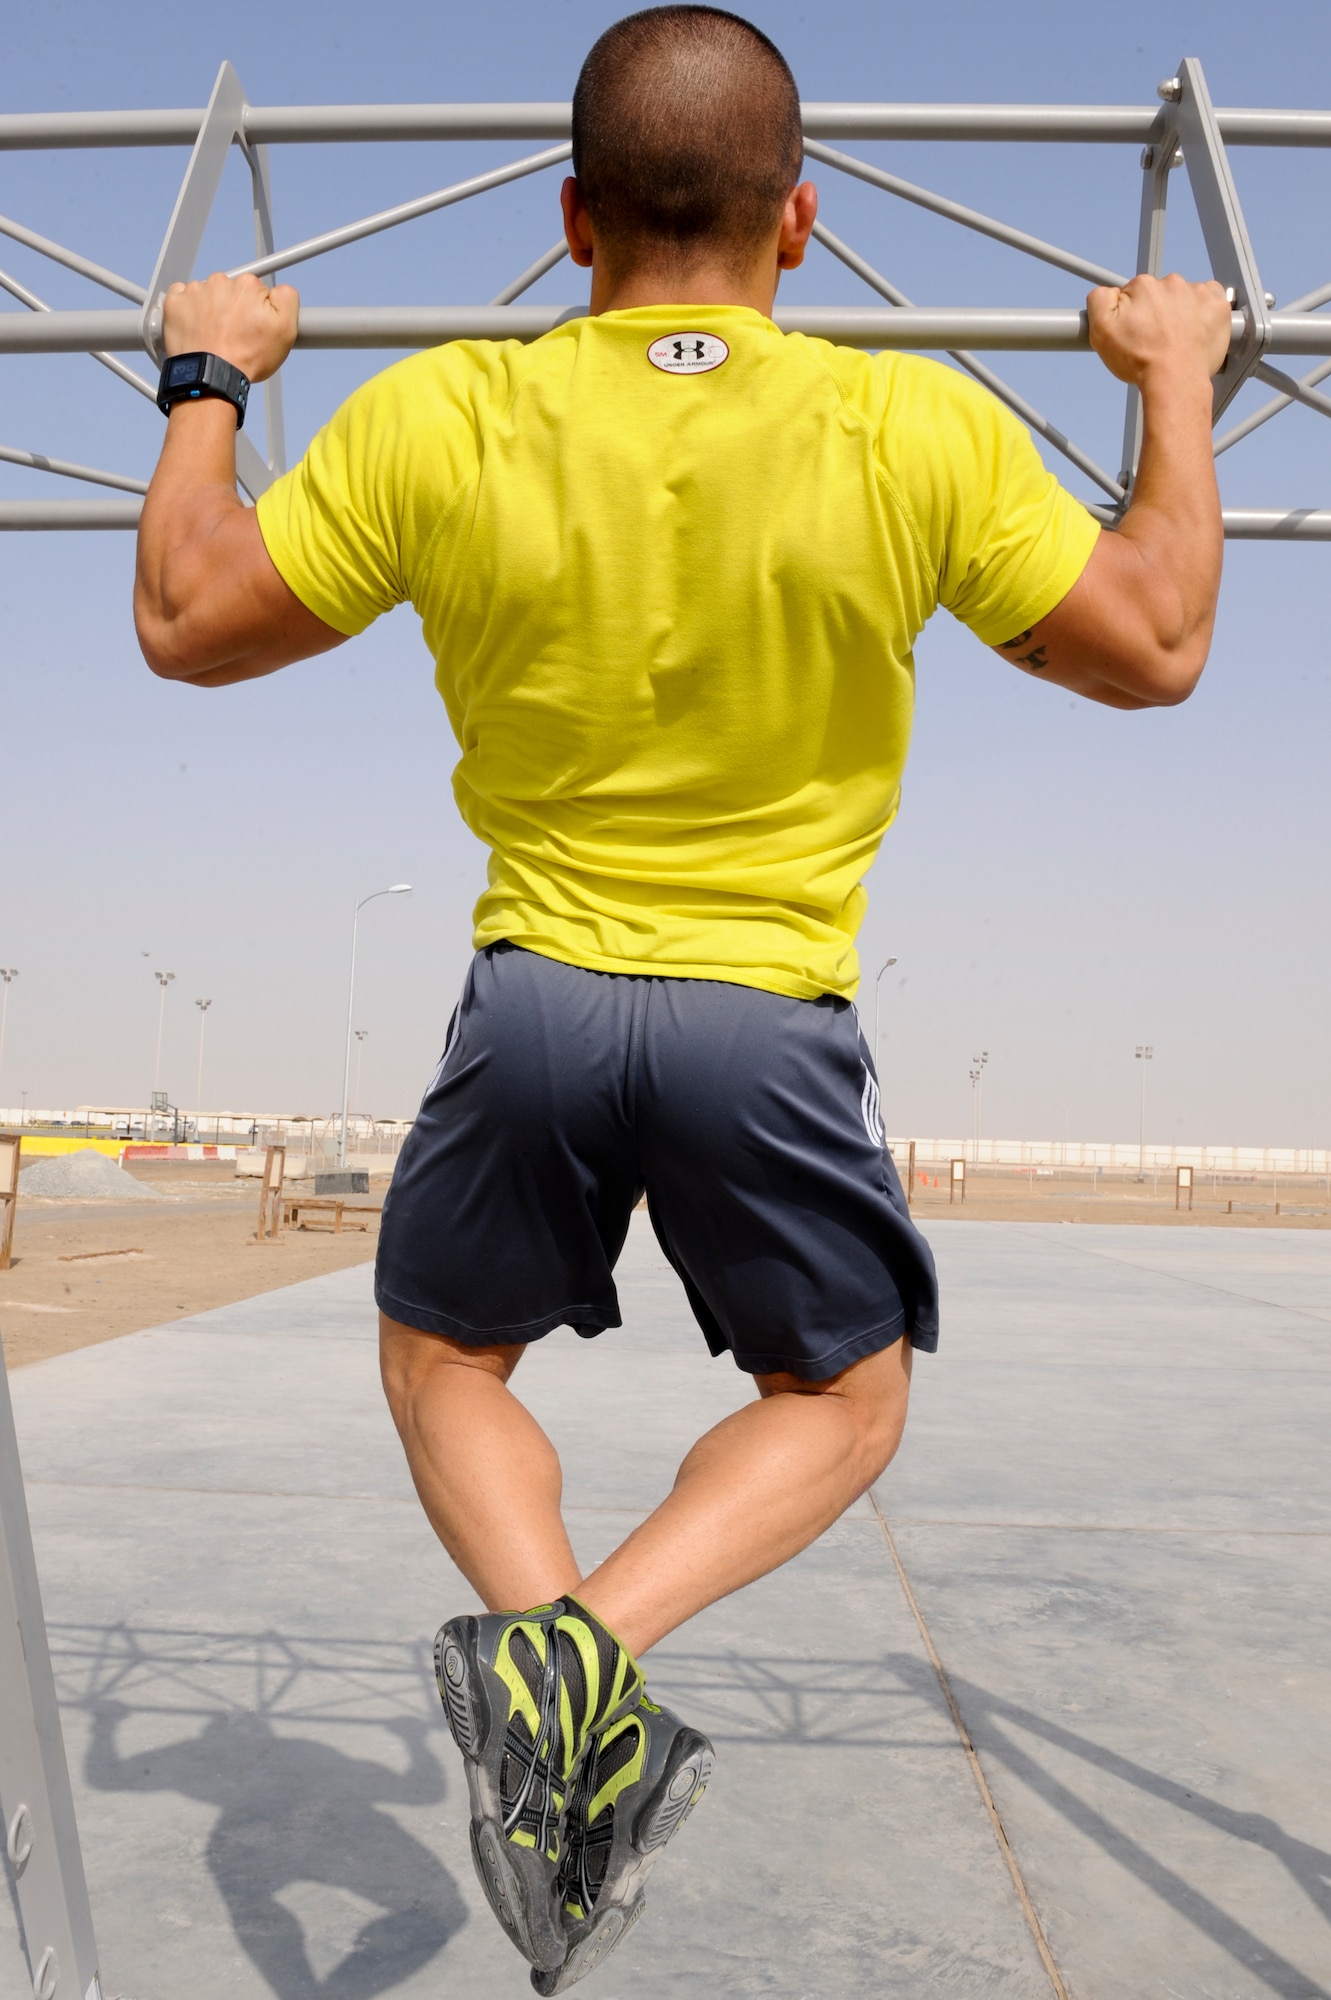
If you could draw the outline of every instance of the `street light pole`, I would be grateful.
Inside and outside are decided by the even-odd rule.
[[[0,967],[0,979],[4,986],[3,998],[0,1002],[0,1075],[3,1075],[3,1060],[10,983],[19,976],[17,968],[7,967]]]
[[[983,1071],[989,1059],[989,1053],[986,1049],[972,1058],[973,1066],[969,1073],[973,1088],[973,1162],[978,1168],[981,1120],[982,1082]]]
[[[160,1061],[163,1031],[165,998],[168,985],[174,980],[175,976],[173,972],[156,971],[154,975],[160,986],[159,1017],[157,1032],[153,1087],[154,1096],[158,1093],[160,1078]]]
[[[368,1030],[355,1030],[355,1037],[357,1044],[356,1078],[355,1097],[355,1114],[359,1118],[361,1114],[361,1073],[364,1041],[368,1036]]]
[[[1137,1179],[1139,1183],[1144,1182],[1144,1143],[1147,1065],[1153,1058],[1153,1047],[1149,1045],[1136,1045],[1135,1056],[1141,1063],[1140,1113],[1139,1124],[1139,1158]]]
[[[195,1003],[200,1013],[200,1025],[196,1082],[196,1131],[198,1131],[201,1114],[201,1090],[204,1048],[204,1034],[206,1014],[212,1003],[211,998],[198,998]]]
[[[345,1167],[351,1054],[358,923],[360,911],[369,902],[383,896],[411,893],[411,885],[396,884],[360,899],[354,906],[349,982],[342,1102],[338,1159],[339,1167]]]
[[[875,1070],[880,1068],[880,1022],[881,1000],[881,981],[886,972],[899,962],[895,955],[887,958],[878,971],[875,982],[874,1033],[873,1053]]]

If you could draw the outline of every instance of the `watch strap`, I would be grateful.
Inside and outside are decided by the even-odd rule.
[[[239,431],[243,426],[250,382],[243,372],[222,357],[209,352],[193,352],[168,357],[162,367],[157,394],[158,407],[167,415],[178,402],[211,398],[229,401],[236,413],[236,426]]]

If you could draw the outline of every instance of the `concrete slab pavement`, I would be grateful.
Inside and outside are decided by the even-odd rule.
[[[1319,1996],[1331,1991],[1331,1453],[1331,1235],[1262,1235],[980,1224],[959,1235],[937,1231],[948,1286],[947,1340],[913,1408],[908,1446],[882,1486],[894,1536],[987,1772],[1068,1992],[1088,1996]]]
[[[1331,1528],[1331,1236],[946,1223],[934,1231],[947,1291],[943,1351],[920,1367],[908,1443],[877,1494],[1072,1999],[1331,1994],[1331,1646],[1324,1585]],[[359,2000],[528,1993],[525,1970],[485,1910],[466,1852],[465,1787],[433,1693],[427,1649],[437,1622],[469,1598],[420,1517],[377,1387],[367,1271],[331,1276],[17,1372],[12,1385],[108,1993],[144,2000]],[[699,1619],[652,1655],[653,1684],[717,1740],[718,1769],[706,1801],[659,1869],[636,1937],[585,1987],[589,2000],[692,1995],[1040,2000],[1057,1990],[1040,1958],[876,1513],[867,1500],[794,1565]],[[676,1283],[638,1216],[620,1272],[627,1329],[592,1344],[554,1335],[527,1359],[516,1383],[566,1455],[571,1533],[590,1563],[658,1498],[688,1442],[747,1393],[729,1363],[710,1364]],[[0,2000],[26,1993],[12,1913],[0,1899]]]

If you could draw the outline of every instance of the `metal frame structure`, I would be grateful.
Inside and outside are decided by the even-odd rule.
[[[13,1872],[35,2000],[102,2000],[94,1935],[32,1544],[6,1370],[0,1361],[0,1690],[0,1812],[8,1861]]]
[[[0,269],[0,286],[28,310],[0,312],[0,353],[88,354],[147,397],[154,386],[116,356],[146,353],[160,363],[162,298],[171,283],[190,277],[230,150],[238,147],[252,179],[256,257],[239,269],[265,278],[568,159],[571,108],[563,103],[267,107],[249,105],[234,68],[224,63],[205,109],[0,115],[0,151],[190,146],[192,151],[152,277],[144,287],[2,215],[0,233],[132,303],[115,309],[58,311]],[[1092,284],[1120,284],[1123,275],[846,153],[832,141],[879,140],[1126,145],[1141,147],[1140,272],[1162,269],[1168,187],[1174,168],[1185,169],[1213,273],[1228,289],[1233,307],[1231,348],[1214,396],[1217,421],[1249,378],[1273,388],[1273,398],[1215,438],[1219,455],[1294,404],[1331,417],[1331,399],[1316,386],[1331,372],[1330,283],[1277,310],[1263,285],[1228,161],[1228,147],[1331,148],[1331,111],[1215,109],[1199,61],[1188,57],[1160,88],[1158,107],[812,103],[803,106],[807,157]],[[980,351],[1071,352],[1089,348],[1085,311],[1054,308],[920,308],[852,248],[819,223],[817,240],[886,303],[873,306],[778,309],[777,324],[861,348],[943,351],[978,379],[1104,492],[1096,513],[1111,524],[1127,502],[1140,450],[1140,399],[1128,392],[1120,470],[1108,471],[976,357]],[[540,151],[280,250],[273,227],[269,159],[274,144],[479,140],[554,140]],[[462,338],[535,338],[585,309],[518,305],[519,298],[567,254],[560,241],[484,306],[351,305],[304,308],[297,347],[402,351]],[[145,481],[2,445],[0,459],[131,495],[117,500],[0,501],[0,529],[130,529],[137,523]],[[1331,509],[1228,508],[1224,528],[1231,539],[1331,540]],[[242,434],[237,440],[237,482],[253,498],[286,466],[280,383],[266,384],[267,457]],[[1324,357],[1310,371],[1295,377],[1272,357]]]
[[[0,312],[0,354],[86,354],[152,401],[154,386],[118,355],[161,357],[162,299],[172,282],[190,277],[227,160],[234,145],[250,169],[256,257],[241,269],[271,280],[277,273],[568,159],[570,108],[562,103],[260,108],[249,104],[232,65],[223,64],[205,109],[0,115],[0,150],[190,147],[192,151],[150,282],[143,286],[2,215],[0,233],[129,302],[111,310],[59,311],[0,269],[0,286],[26,310]],[[1181,163],[1192,191],[1213,273],[1231,292],[1232,346],[1214,395],[1217,421],[1249,378],[1271,386],[1273,398],[1215,439],[1218,455],[1294,404],[1331,417],[1331,398],[1317,391],[1331,366],[1331,282],[1277,311],[1263,286],[1230,169],[1229,146],[1331,148],[1331,112],[1214,109],[1199,62],[1188,58],[1160,88],[1161,107],[807,104],[803,113],[809,158],[1092,284],[1124,283],[1123,275],[841,151],[839,142],[887,140],[1125,145],[1142,149],[1138,271],[1161,270],[1169,179]],[[0,1798],[37,2000],[100,2000],[95,1949],[4,1370],[0,1365]],[[942,351],[981,381],[1104,492],[1101,518],[1115,520],[1130,492],[1141,442],[1140,402],[1129,392],[1120,470],[1110,473],[976,357],[981,351],[1062,352],[1088,348],[1086,313],[1069,309],[921,308],[822,224],[816,238],[884,302],[870,307],[807,307],[777,312],[778,325],[861,348]],[[269,168],[270,147],[303,142],[544,140],[542,150],[294,245],[276,248]],[[533,339],[585,309],[518,305],[517,300],[567,254],[558,242],[485,306],[358,305],[304,309],[297,347],[405,350],[465,337]],[[121,492],[119,500],[0,501],[0,529],[133,529],[140,515],[144,481],[2,445],[0,460]],[[1234,539],[1331,540],[1331,509],[1226,509],[1225,532]],[[253,498],[285,467],[281,388],[265,384],[267,456],[238,434],[237,479]],[[1298,379],[1271,357],[1323,357]],[[964,1161],[952,1161],[951,1199],[964,1192]]]

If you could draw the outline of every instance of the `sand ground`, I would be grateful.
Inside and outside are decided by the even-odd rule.
[[[374,1258],[378,1217],[370,1216],[365,1234],[288,1233],[274,1244],[256,1241],[258,1182],[236,1178],[229,1163],[137,1163],[128,1170],[164,1195],[160,1202],[111,1203],[21,1198],[16,1221],[13,1265],[0,1275],[0,1332],[7,1365],[12,1368],[247,1298]],[[1198,1179],[1192,1212],[1175,1212],[1173,1178],[1100,1180],[1096,1192],[1088,1175],[971,1171],[965,1203],[949,1202],[947,1163],[922,1163],[916,1182],[915,1213],[926,1230],[952,1221],[1028,1221],[1305,1230],[1331,1228],[1331,1198],[1322,1180],[1247,1181]],[[370,1202],[382,1202],[387,1180],[371,1181]]]
[[[379,1218],[367,1215],[368,1230],[334,1235],[300,1230],[272,1242],[257,1242],[258,1181],[237,1178],[230,1163],[140,1163],[127,1169],[165,1197],[157,1202],[87,1202],[19,1197],[11,1269],[0,1273],[0,1331],[9,1368],[77,1349],[373,1259]],[[353,1199],[381,1202],[388,1183],[372,1179],[370,1196]]]
[[[1162,1172],[1138,1182],[1133,1176],[1092,1177],[1088,1170],[1054,1170],[1050,1175],[1022,1169],[968,1168],[965,1204],[949,1202],[948,1162],[918,1163],[914,1207],[921,1222],[949,1215],[954,1219],[1135,1224],[1245,1228],[1331,1228],[1331,1185],[1321,1176],[1249,1177],[1196,1174],[1191,1212],[1185,1204],[1176,1211],[1174,1174]],[[905,1178],[905,1152],[897,1156],[898,1169]]]

